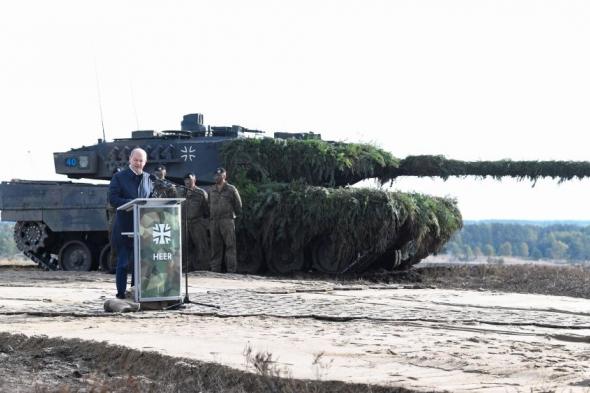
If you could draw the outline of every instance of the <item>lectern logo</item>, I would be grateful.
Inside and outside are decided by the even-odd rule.
[[[168,244],[171,239],[171,233],[170,229],[171,229],[169,224],[155,224],[153,228],[153,243],[160,245]]]

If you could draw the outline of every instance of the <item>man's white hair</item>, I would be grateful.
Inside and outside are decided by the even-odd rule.
[[[147,154],[145,150],[139,147],[135,147],[130,153],[129,158],[131,159],[135,153],[139,153],[146,157],[147,159]]]

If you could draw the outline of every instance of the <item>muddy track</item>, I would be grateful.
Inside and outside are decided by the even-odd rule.
[[[278,377],[270,365],[266,372],[249,373],[216,364],[168,356],[151,351],[140,351],[120,346],[74,339],[48,338],[44,336],[29,337],[16,334],[0,333],[0,391],[5,392],[191,392],[298,392],[341,392],[408,393],[413,392],[402,388],[390,388],[372,385],[351,384],[335,381],[309,381]]]

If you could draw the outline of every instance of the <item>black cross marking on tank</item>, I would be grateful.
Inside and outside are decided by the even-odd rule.
[[[193,153],[197,152],[196,151],[193,146],[183,146],[180,151],[182,152],[181,157],[183,158],[185,162],[188,161],[192,161],[196,156],[195,154],[191,154]]]

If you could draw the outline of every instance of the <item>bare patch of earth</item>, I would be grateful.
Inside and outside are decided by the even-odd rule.
[[[378,393],[410,393],[406,389],[343,383],[338,381],[310,381],[281,377],[272,368],[272,359],[267,369],[262,369],[257,373],[244,372],[217,364],[167,356],[154,351],[140,351],[101,342],[85,341],[73,339],[49,338],[45,336],[29,337],[17,334],[0,333],[0,391],[11,392],[154,392],[162,393],[183,392],[222,392],[234,393],[267,391],[312,393],[327,392],[351,392],[368,391]]]
[[[558,392],[587,392],[590,387],[590,299],[569,297],[436,288],[412,283],[361,282],[347,283],[322,280],[286,279],[198,272],[189,274],[189,294],[194,302],[179,310],[143,312],[128,314],[108,314],[102,311],[103,302],[114,296],[114,276],[97,273],[49,272],[27,269],[2,269],[0,273],[0,332],[10,333],[3,340],[19,337],[31,350],[0,351],[0,380],[20,375],[28,363],[60,358],[59,351],[42,349],[71,345],[81,356],[45,374],[37,382],[42,386],[58,388],[60,379],[97,374],[97,385],[72,385],[74,389],[89,389],[100,384],[109,372],[123,383],[145,383],[141,389],[172,383],[166,377],[175,362],[194,362],[241,375],[265,379],[269,375],[295,381],[339,381],[346,384],[362,384],[357,390],[376,391],[375,384],[384,389],[407,389],[412,391],[495,392],[553,391]],[[34,381],[32,372],[15,383],[24,391],[33,391],[33,385],[21,381]],[[340,385],[323,385],[324,389],[306,391],[342,391]],[[125,364],[114,368],[123,371],[113,374],[104,364]],[[242,391],[260,391],[260,385],[245,385]],[[152,355],[172,359],[161,364],[152,359]],[[133,362],[124,363],[129,356],[126,351],[134,351]],[[10,363],[8,359],[17,359],[15,368],[4,367]],[[184,374],[175,374],[173,380],[182,379]],[[37,360],[25,360],[27,352]],[[161,375],[149,370],[164,369]],[[117,346],[115,351],[104,343]]]
[[[19,258],[5,259],[0,259],[0,266],[3,267],[9,266],[12,267],[24,267],[37,268],[38,265],[34,262],[24,257],[17,257]]]

